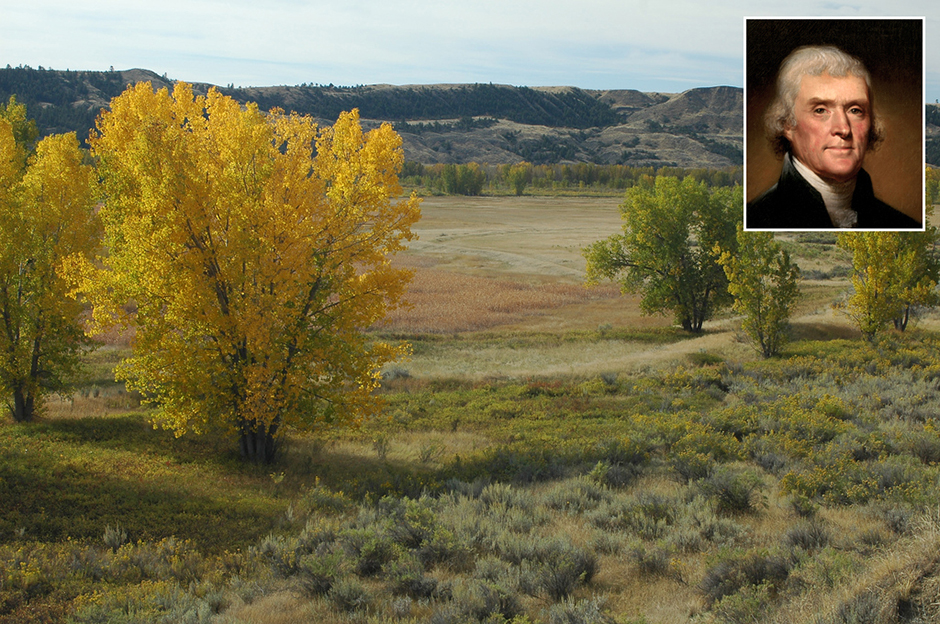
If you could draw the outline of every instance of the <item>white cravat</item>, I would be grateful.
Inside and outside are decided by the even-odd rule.
[[[856,184],[855,178],[843,183],[827,181],[816,174],[797,159],[787,154],[795,168],[806,181],[821,194],[827,210],[834,225],[839,228],[853,228],[857,223],[858,214],[852,209],[852,200]]]

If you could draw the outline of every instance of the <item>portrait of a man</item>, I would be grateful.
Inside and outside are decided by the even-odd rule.
[[[748,66],[746,189],[745,229],[801,230],[854,228],[858,229],[915,230],[923,228],[922,137],[909,127],[913,119],[923,129],[920,83],[916,84],[917,54],[910,37],[923,31],[920,20],[761,20],[760,28],[748,23],[748,52],[755,51],[755,67]],[[846,50],[855,47],[870,55],[884,48],[885,35],[903,37],[908,36],[894,52],[909,51],[899,57],[875,58],[876,68],[886,76],[874,75],[860,56]],[[894,92],[884,97],[892,114],[882,114],[881,95],[902,78],[907,97]],[[895,141],[886,155],[878,153],[892,135]],[[771,82],[769,69],[783,52]],[[909,67],[898,73],[897,60],[905,61]],[[865,30],[879,45],[866,44]],[[778,36],[769,37],[776,27]],[[813,28],[821,23],[829,28]]]

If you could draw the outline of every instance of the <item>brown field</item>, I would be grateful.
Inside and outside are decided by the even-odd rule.
[[[384,326],[390,331],[410,333],[453,333],[511,327],[538,330],[594,329],[600,324],[634,324],[638,319],[638,299],[629,296],[626,307],[617,287],[611,284],[588,288],[584,285],[585,263],[580,250],[593,241],[617,232],[620,227],[619,198],[480,198],[434,197],[423,200],[421,220],[414,229],[419,238],[395,261],[416,271],[407,299],[410,307],[393,313]]]
[[[406,336],[425,334],[453,335],[486,332],[510,335],[520,333],[560,334],[583,331],[660,329],[672,326],[672,317],[642,314],[638,295],[622,295],[614,283],[585,287],[585,261],[580,252],[587,244],[620,231],[619,197],[427,197],[422,203],[422,219],[414,228],[419,237],[395,262],[415,272],[407,298],[408,306],[393,312],[381,329]],[[618,339],[530,345],[524,349],[495,341],[440,341],[401,364],[412,376],[519,376],[599,373],[675,363],[690,353],[705,352],[740,358],[752,357],[751,349],[740,341],[735,320],[727,315],[707,323],[707,335],[666,345],[655,345]],[[847,320],[830,308],[848,281],[806,282],[795,325],[797,336],[808,337],[856,335]],[[826,259],[803,260],[814,269],[825,266]]]

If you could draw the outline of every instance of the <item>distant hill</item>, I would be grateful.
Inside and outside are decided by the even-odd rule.
[[[276,107],[310,115],[325,123],[332,123],[341,111],[358,108],[365,126],[391,121],[403,137],[406,159],[426,164],[474,162],[500,164],[527,161],[538,164],[586,162],[643,166],[721,167],[741,164],[742,90],[730,87],[696,89],[680,94],[643,93],[630,90],[595,91],[568,87],[535,88],[488,84],[339,86],[306,85],[247,88],[218,88],[240,102],[255,101],[264,110]],[[72,131],[85,138],[99,111],[130,84],[149,80],[156,88],[171,87],[174,80],[145,69],[103,72],[69,71],[10,66],[0,70],[0,97],[4,102],[12,93],[23,103],[43,134]],[[196,92],[207,92],[209,84],[193,84]]]
[[[743,94],[740,88],[722,86],[692,89],[679,94],[645,93],[633,90],[587,90],[571,87],[519,87],[493,84],[328,86],[307,85],[218,89],[240,102],[254,101],[264,110],[276,107],[313,116],[323,123],[332,123],[341,111],[358,108],[365,126],[391,121],[403,137],[406,159],[427,164],[472,162],[499,164],[527,161],[539,164],[591,162],[589,163],[718,168],[742,163]],[[86,137],[99,111],[130,84],[148,80],[157,88],[172,87],[173,79],[142,69],[103,72],[50,70],[8,66],[0,71],[0,100],[6,101],[12,93],[23,103],[43,134],[76,131],[81,139]],[[928,119],[928,134],[933,120],[936,152],[940,152],[940,112]],[[194,91],[205,93],[211,85],[193,84]]]

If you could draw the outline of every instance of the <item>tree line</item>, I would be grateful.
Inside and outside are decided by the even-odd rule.
[[[527,188],[539,192],[592,189],[615,191],[623,191],[634,186],[646,177],[690,177],[712,188],[741,185],[743,177],[743,168],[738,166],[719,169],[692,168],[615,165],[584,163],[539,165],[524,161],[519,163],[496,165],[473,163],[428,165],[408,160],[402,169],[401,180],[404,185],[433,193],[461,195],[478,195],[484,193],[503,193],[509,191],[521,196]]]
[[[613,108],[583,90],[575,88],[561,92],[550,92],[524,87],[478,83],[447,88],[422,87],[385,89],[364,86],[352,87],[337,87],[312,85],[289,87],[292,108],[300,113],[334,120],[342,111],[357,108],[367,118],[403,121],[410,119],[440,120],[473,117],[492,117],[521,123],[557,127],[586,128],[616,125],[623,119]],[[262,108],[281,106],[284,98],[266,90],[226,88],[223,92],[240,101],[253,100]]]
[[[627,191],[621,210],[623,221],[622,233],[600,240],[585,248],[589,284],[607,279],[617,281],[624,292],[641,293],[641,309],[647,313],[673,313],[676,323],[689,332],[699,333],[716,312],[730,306],[742,317],[742,330],[765,358],[778,354],[787,338],[789,319],[799,295],[800,272],[783,245],[770,232],[745,232],[742,228],[743,194],[740,186],[710,189],[691,175],[681,179],[673,176],[646,177]],[[852,255],[852,290],[836,307],[851,318],[865,337],[872,339],[889,325],[903,332],[917,311],[940,304],[940,234],[937,227],[928,224],[923,232],[839,232],[836,244]],[[932,215],[940,178],[937,170],[928,169],[926,190],[927,216]]]

